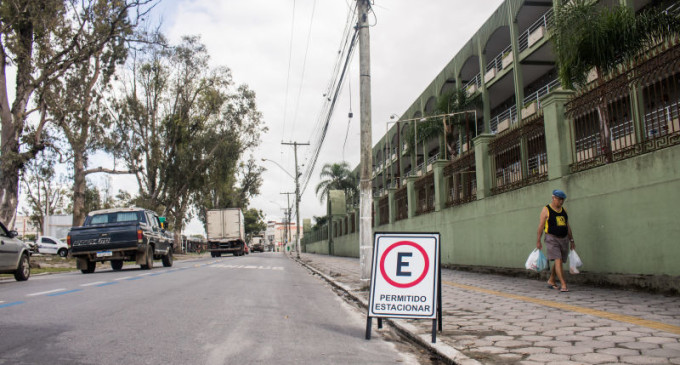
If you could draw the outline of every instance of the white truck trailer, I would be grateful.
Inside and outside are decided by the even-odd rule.
[[[219,257],[224,253],[231,253],[235,256],[240,256],[246,253],[245,243],[244,217],[240,208],[227,208],[225,209],[215,209],[207,211],[207,229],[208,251],[210,251],[212,257]]]

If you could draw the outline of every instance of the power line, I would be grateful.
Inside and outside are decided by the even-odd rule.
[[[305,52],[303,60],[302,74],[301,75],[299,88],[294,116],[292,130],[295,130],[295,125],[297,118],[303,85],[304,83],[304,79],[306,68],[306,63],[310,42],[311,38],[312,28],[315,11],[317,1],[314,0],[312,9],[312,13],[311,13],[306,46]]]
[[[291,66],[293,43],[294,30],[295,20],[295,12],[296,4],[295,0],[293,0],[293,9],[291,27],[291,32],[289,46],[289,58],[287,75],[285,96],[284,101],[283,125],[282,132],[282,140],[284,139],[285,133],[286,119],[287,113],[288,95],[290,79]]]

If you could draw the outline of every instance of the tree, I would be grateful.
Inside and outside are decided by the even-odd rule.
[[[143,15],[147,6],[154,0],[120,0],[112,11],[98,12],[109,2],[102,0],[83,2],[72,0],[18,0],[0,2],[0,122],[2,129],[0,152],[0,219],[11,227],[18,200],[19,176],[25,165],[40,151],[49,145],[46,137],[45,126],[48,121],[46,106],[39,96],[35,101],[32,94],[51,84],[73,66],[88,59],[91,54],[101,49],[112,38],[119,35],[118,29],[130,26],[130,9],[138,10],[137,14]],[[10,103],[9,96],[7,70],[11,66],[16,72],[16,81],[13,94],[16,98]],[[39,113],[36,124],[27,124],[28,117],[35,112]],[[97,14],[106,17],[101,19],[91,16]],[[34,109],[28,109],[34,103]]]
[[[115,159],[112,169],[100,167],[88,170],[88,158],[91,153],[103,149],[111,122],[104,106],[105,93],[111,88],[111,81],[116,69],[127,57],[127,40],[132,34],[134,25],[128,21],[124,21],[114,29],[108,29],[109,14],[116,14],[124,3],[116,2],[104,2],[96,6],[83,9],[83,13],[90,21],[95,32],[117,32],[108,38],[102,37],[102,46],[92,52],[77,63],[65,70],[60,78],[40,90],[40,99],[45,105],[48,113],[62,132],[69,146],[73,172],[73,226],[82,225],[86,214],[84,207],[85,202],[86,176],[93,173],[126,174],[131,172],[115,170]]]
[[[328,220],[328,216],[320,216],[322,217],[313,216],[313,218],[315,222],[313,228],[312,226],[312,231],[317,231],[327,224]]]
[[[267,229],[267,225],[264,219],[264,213],[260,210],[253,208],[243,211],[244,217],[245,234],[248,236],[258,233],[262,232]]]
[[[341,163],[325,164],[322,168],[320,175],[321,181],[316,187],[315,193],[319,196],[321,202],[323,202],[330,190],[343,190],[346,194],[346,199],[350,200],[358,194],[358,185],[357,178],[353,172],[351,171],[347,162],[343,162]]]
[[[571,89],[584,87],[587,83],[587,74],[594,69],[598,76],[598,83],[602,83],[604,76],[609,75],[619,64],[634,62],[644,53],[657,45],[664,39],[674,36],[680,35],[680,19],[675,15],[667,13],[661,7],[651,7],[637,14],[629,6],[600,7],[596,2],[585,0],[575,0],[569,4],[558,6],[555,13],[552,36],[558,69],[558,75],[563,87]],[[600,140],[607,162],[612,162],[610,130],[606,101],[601,97],[597,110],[599,119]]]
[[[146,206],[172,218],[177,240],[192,205],[199,208],[199,216],[205,222],[205,209],[244,206],[250,193],[257,193],[258,169],[249,163],[238,164],[244,152],[257,146],[261,133],[265,131],[255,103],[255,94],[245,85],[234,87],[230,70],[225,67],[209,68],[207,50],[198,37],[184,37],[179,45],[172,47],[162,46],[162,42],[156,42],[133,54],[131,80],[115,102],[116,138],[120,143],[111,150],[124,160],[130,170],[135,171],[140,193],[140,199]],[[238,171],[245,171],[247,193],[236,191]]]
[[[32,222],[39,228],[40,232],[44,232],[45,217],[51,215],[64,213],[65,199],[68,195],[68,190],[64,184],[59,182],[54,169],[55,159],[53,156],[48,156],[47,152],[43,151],[39,153],[40,158],[29,161],[22,175],[21,179],[28,206],[23,208],[23,214],[29,217]]]

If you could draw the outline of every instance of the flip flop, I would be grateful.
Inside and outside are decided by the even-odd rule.
[[[559,287],[555,285],[551,284],[547,284],[547,288],[551,289],[555,289],[555,290],[559,289]]]
[[[569,292],[569,289],[565,288],[561,289],[560,288],[560,292]]]

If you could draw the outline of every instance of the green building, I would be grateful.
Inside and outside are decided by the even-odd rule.
[[[540,209],[549,202],[553,188],[567,191],[566,205],[578,252],[584,262],[582,279],[649,286],[665,290],[680,290],[680,227],[679,220],[680,190],[680,39],[665,39],[637,61],[620,65],[614,73],[603,77],[594,70],[588,75],[588,84],[574,91],[564,90],[559,82],[551,31],[557,0],[505,0],[398,119],[388,122],[388,131],[373,148],[374,231],[441,232],[443,265],[522,271],[525,259],[535,246]],[[329,197],[329,224],[315,232],[306,233],[303,245],[305,251],[355,257],[359,256],[358,213],[357,202],[344,202],[341,195]],[[637,12],[664,2],[648,0],[601,1],[598,6],[625,5]],[[453,110],[442,99],[461,89],[473,103]],[[676,14],[680,7],[671,1],[667,10]]]

